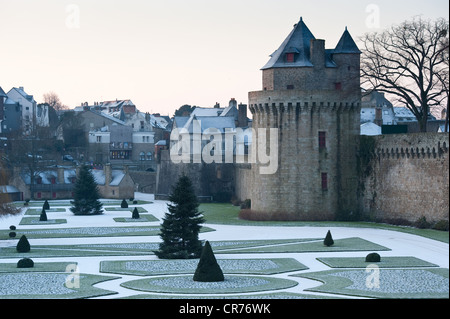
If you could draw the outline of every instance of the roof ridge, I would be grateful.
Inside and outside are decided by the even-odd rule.
[[[346,25],[345,30],[340,39],[333,53],[361,53],[361,52],[356,44],[353,39],[348,30],[347,26]]]

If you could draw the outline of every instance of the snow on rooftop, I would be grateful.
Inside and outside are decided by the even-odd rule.
[[[369,123],[365,123],[360,126],[360,133],[361,135],[372,136],[380,135],[382,134],[382,130],[381,127],[371,122],[367,122]]]

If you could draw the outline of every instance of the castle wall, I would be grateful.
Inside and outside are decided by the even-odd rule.
[[[156,179],[155,199],[167,200],[179,178],[184,174],[190,178],[194,187],[195,193],[198,197],[200,201],[207,201],[230,202],[232,196],[235,192],[235,166],[231,163],[215,163],[207,164],[202,161],[202,163],[173,163],[170,158],[169,150],[163,150],[161,153],[161,159],[157,168]]]
[[[268,214],[274,215],[274,219],[324,220],[333,218],[341,211],[357,211],[357,172],[356,168],[359,130],[359,95],[347,92],[321,91],[285,90],[283,91],[261,91],[249,93],[250,109],[253,115],[253,127],[256,131],[260,128],[275,128],[279,129],[278,142],[278,169],[276,173],[264,175],[259,172],[261,165],[257,162],[252,165],[251,178],[245,177],[252,182],[250,197],[252,203],[252,210],[261,215]],[[326,147],[319,147],[319,132],[326,132]],[[323,188],[321,176],[327,174],[327,187]]]
[[[407,134],[385,135],[373,137],[375,156],[363,169],[367,174],[363,175],[362,179],[360,203],[362,211],[373,219],[387,222],[402,220],[413,223],[423,216],[430,222],[435,222],[441,220],[449,220],[449,160],[448,155],[449,135],[442,133],[420,133],[416,134]]]

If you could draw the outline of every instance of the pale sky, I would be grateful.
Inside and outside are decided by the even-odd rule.
[[[231,97],[241,103],[247,104],[248,91],[261,90],[261,68],[286,37],[301,17],[316,38],[325,39],[327,49],[335,47],[346,26],[355,40],[367,32],[377,32],[418,15],[428,19],[448,18],[449,0],[235,0],[167,0],[163,1],[143,0],[0,0],[0,85],[6,93],[13,87],[23,86],[28,94],[33,95],[38,103],[43,101],[43,94],[52,91],[58,94],[63,103],[72,108],[84,102],[96,102],[119,99],[131,99],[140,111],[172,115],[177,108],[184,104],[211,107],[217,102],[226,107]]]

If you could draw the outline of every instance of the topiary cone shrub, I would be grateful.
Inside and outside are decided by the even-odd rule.
[[[43,205],[43,209],[47,210],[50,209],[50,204],[49,206],[48,200],[45,200],[44,204]]]
[[[126,200],[124,198],[121,203],[121,208],[128,208],[128,204]]]
[[[48,220],[47,217],[45,209],[43,208],[41,212],[39,221],[46,221]]]
[[[328,247],[332,246],[334,244],[334,240],[333,239],[330,231],[328,229],[328,231],[324,240],[324,245]]]
[[[204,246],[202,252],[198,265],[193,278],[194,281],[203,282],[217,282],[224,281],[224,276],[222,271],[215,257],[211,247],[207,240]]]
[[[25,235],[22,235],[17,244],[16,248],[17,252],[23,253],[31,251],[30,250],[30,245],[28,240]]]
[[[380,262],[381,260],[381,258],[379,254],[377,253],[370,253],[366,256],[365,261],[368,262]]]
[[[34,261],[32,259],[28,258],[22,258],[24,259],[20,259],[17,264],[17,268],[30,268],[34,267]]]
[[[132,213],[132,219],[139,219],[140,217],[139,213],[137,209],[137,207],[135,207]]]

